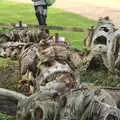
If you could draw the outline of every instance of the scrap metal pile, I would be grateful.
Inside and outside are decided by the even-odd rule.
[[[49,31],[46,29],[34,28],[36,29],[23,28],[19,28],[11,31],[7,34],[1,34],[0,53],[0,57],[9,57],[15,59],[19,61],[21,78],[20,81],[20,85],[19,89],[24,95],[16,92],[0,88],[0,111],[12,115],[16,115],[16,120],[70,120],[68,119],[75,120],[120,120],[119,99],[114,99],[114,92],[112,95],[104,90],[100,89],[93,89],[89,88],[86,84],[79,84],[80,78],[79,73],[81,70],[86,70],[90,64],[91,59],[97,54],[101,54],[107,69],[110,64],[106,64],[110,60],[103,56],[105,55],[112,49],[108,50],[108,46],[112,46],[113,40],[114,39],[118,42],[117,38],[112,38],[118,33],[113,27],[111,22],[108,21],[110,20],[105,18],[100,20],[97,26],[92,34],[92,39],[87,38],[86,42],[89,47],[92,48],[90,52],[86,51],[82,51],[72,47],[65,39],[57,34],[54,36],[49,35]],[[118,52],[117,53],[116,61],[119,61]],[[113,37],[106,39],[109,35]],[[107,45],[108,42],[111,45]],[[114,35],[110,35],[114,33]]]
[[[120,71],[120,29],[116,28],[115,27],[111,20],[110,21],[109,17],[104,17],[106,18],[100,18],[95,29],[91,30],[88,37],[85,42],[86,46],[87,47],[91,49],[91,53],[94,55],[101,55],[105,66],[106,66],[108,70],[113,72],[114,71]]]
[[[25,29],[21,30],[19,29],[11,31],[9,35],[9,40],[5,41],[6,42],[1,43],[1,56],[6,57],[10,57],[16,59],[18,59],[20,64],[20,69],[21,79],[20,81],[22,85],[21,84],[20,90],[21,88],[23,92],[23,87],[26,83],[32,85],[38,92],[42,86],[46,87],[48,83],[51,84],[56,84],[58,87],[60,83],[66,89],[70,89],[75,87],[76,85],[75,77],[76,77],[74,74],[77,68],[78,70],[80,62],[80,61],[82,57],[82,53],[80,50],[76,50],[72,49],[68,42],[65,40],[59,40],[61,39],[57,33],[55,36],[49,36],[46,30],[42,30],[38,28],[36,28],[32,31],[28,30],[30,29]],[[31,38],[35,38],[34,42],[32,41],[33,39]],[[61,90],[65,90],[63,89],[61,88]]]

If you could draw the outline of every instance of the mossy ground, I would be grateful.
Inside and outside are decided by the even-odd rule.
[[[101,71],[91,71],[80,73],[80,77],[81,75],[80,80],[81,84],[83,82],[85,82],[89,84],[94,83],[95,86],[106,87],[115,87],[120,86],[120,77],[119,76],[109,72],[110,71],[103,70],[99,70]]]
[[[0,113],[0,120],[15,120],[15,117],[13,117],[3,114]]]

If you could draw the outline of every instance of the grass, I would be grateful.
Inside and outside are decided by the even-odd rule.
[[[4,68],[8,67],[9,64],[17,63],[16,62],[11,60],[8,58],[0,58],[0,66],[2,69],[6,69]]]
[[[0,112],[0,120],[15,120],[15,117],[8,116],[4,114],[1,114]]]
[[[23,22],[23,23],[36,24],[37,22],[34,12],[34,10],[31,4],[27,4],[11,2],[6,0],[0,0],[0,22],[12,23],[16,23],[20,20],[24,21]],[[53,25],[68,26],[75,27],[88,28],[96,23],[94,20],[91,20],[85,17],[80,16],[80,15],[68,12],[66,12],[63,10],[50,7],[48,11],[48,17],[47,21],[48,25]],[[83,33],[67,32],[59,31],[52,31],[52,33],[57,32],[58,32],[63,36],[67,38],[70,42],[78,48],[82,48],[83,47],[83,43],[84,35]]]

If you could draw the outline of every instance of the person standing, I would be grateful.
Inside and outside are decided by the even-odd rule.
[[[56,0],[31,0],[34,2],[34,6],[36,15],[39,25],[47,25],[46,21],[47,17],[47,12],[48,6],[52,5],[55,1]]]
[[[34,3],[35,12],[39,25],[48,25],[46,24],[47,12],[47,7],[46,0],[32,0]]]

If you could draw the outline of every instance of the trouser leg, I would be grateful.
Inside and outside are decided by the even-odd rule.
[[[42,15],[38,13],[36,13],[36,15],[39,25],[46,25],[46,16]]]
[[[39,25],[48,25],[46,24],[47,14],[47,6],[35,6],[36,15]]]

